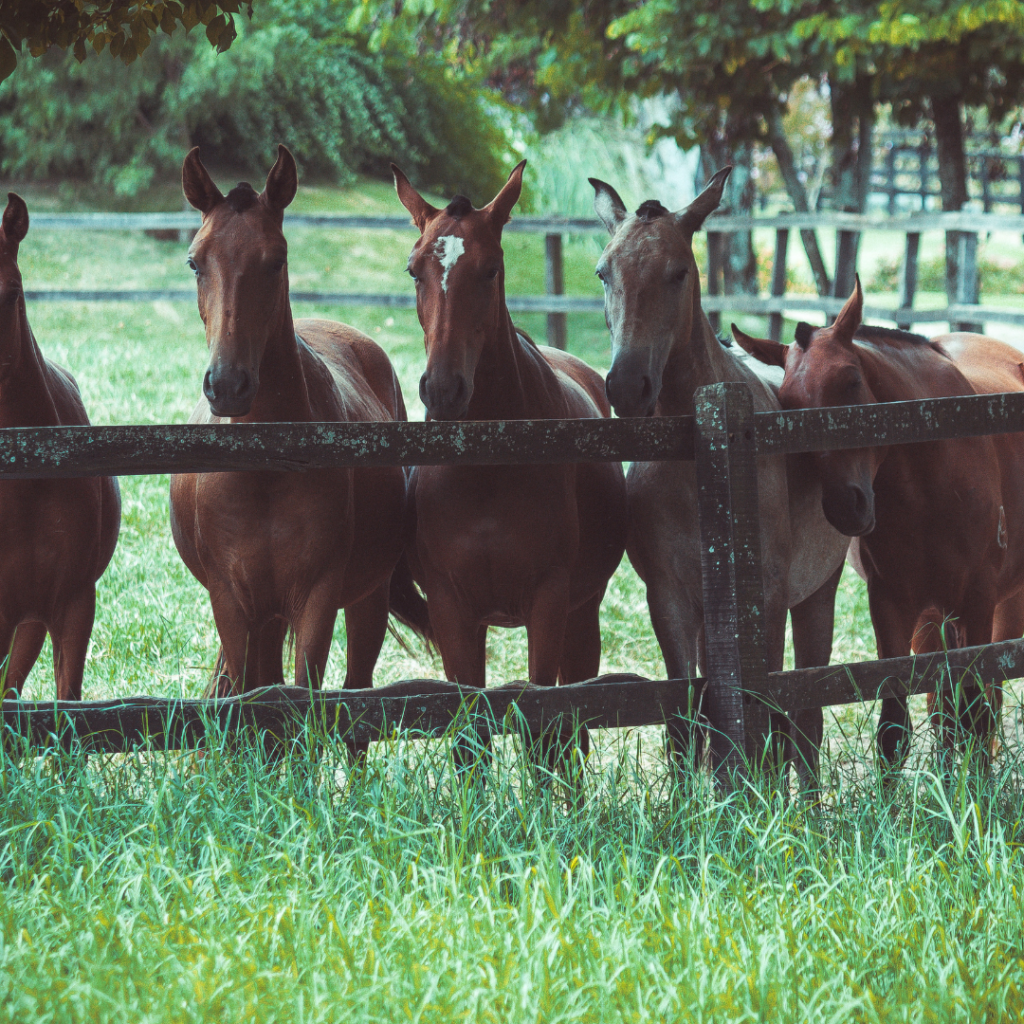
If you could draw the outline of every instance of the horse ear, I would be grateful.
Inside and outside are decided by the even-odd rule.
[[[676,214],[677,223],[686,232],[692,234],[699,230],[708,216],[718,207],[721,201],[725,184],[732,170],[732,166],[728,165],[716,172],[704,189],[688,206]]]
[[[419,230],[423,232],[428,221],[439,212],[438,209],[427,203],[411,184],[406,176],[396,164],[392,163],[391,168],[394,178],[396,191],[400,200],[412,217],[414,223]]]
[[[2,225],[4,233],[8,241],[18,245],[26,236],[29,228],[29,216],[26,203],[20,196],[13,192],[8,192],[8,203],[2,218]]]
[[[505,185],[494,199],[483,210],[491,221],[499,228],[509,221],[512,209],[521,195],[523,172],[527,161],[523,159],[512,171]]]
[[[832,331],[841,336],[839,340],[851,343],[856,329],[861,325],[863,308],[863,295],[859,275],[856,275],[854,291],[841,310],[832,326]]]
[[[594,178],[587,178],[595,190],[594,205],[595,211],[602,222],[610,233],[614,233],[618,225],[626,218],[627,212],[624,202],[614,188],[601,180]]]
[[[190,205],[204,214],[208,213],[225,198],[213,181],[199,157],[199,147],[194,147],[187,155],[183,163],[182,176],[183,191]]]
[[[279,144],[277,160],[267,176],[264,192],[264,196],[269,207],[276,212],[282,213],[294,198],[297,190],[297,169],[293,155],[283,144]]]
[[[756,338],[747,334],[738,328],[735,324],[731,324],[732,335],[740,347],[763,363],[784,368],[785,366],[788,347],[767,339]]]

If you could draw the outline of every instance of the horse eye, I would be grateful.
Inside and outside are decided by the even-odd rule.
[[[602,268],[598,268],[594,271],[596,275],[602,283],[607,283],[605,274]]]
[[[408,275],[415,281],[413,282],[419,283],[419,278],[413,270],[412,268],[407,268]]]
[[[488,271],[486,275],[486,280],[495,280],[499,273],[499,268],[495,267]]]
[[[198,268],[196,263],[192,257],[188,257],[186,262],[189,269],[198,275]]]
[[[686,278],[688,274],[688,268],[685,267],[673,275],[673,281],[677,283],[682,283]]]

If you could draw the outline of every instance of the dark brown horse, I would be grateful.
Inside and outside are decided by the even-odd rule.
[[[693,415],[695,392],[702,386],[731,381],[748,384],[757,411],[778,410],[777,381],[736,349],[720,343],[701,307],[700,277],[692,247],[693,236],[718,206],[730,168],[724,168],[688,207],[672,213],[656,201],[644,202],[632,216],[613,187],[594,178],[595,209],[612,236],[595,270],[604,285],[606,318],[611,335],[613,362],[607,378],[608,398],[619,416]],[[834,600],[848,541],[828,525],[821,513],[820,485],[812,464],[804,458],[764,457],[757,460],[767,653],[771,670],[783,667],[786,613],[791,610],[797,667],[827,665],[831,654]],[[694,462],[633,463],[627,477],[630,520],[627,553],[646,587],[650,614],[670,678],[696,677],[706,663],[697,481]],[[798,769],[808,783],[815,772],[822,728],[820,710],[795,715]],[[700,731],[673,727],[675,744],[700,752],[703,740]]]
[[[412,474],[410,493],[415,515],[415,534],[410,557],[414,575],[427,595],[430,618],[448,679],[472,686],[484,686],[487,627],[526,625],[530,682],[545,686],[593,678],[599,670],[601,651],[598,611],[608,580],[621,560],[625,541],[626,515],[623,475],[618,463],[548,466],[420,467]],[[440,210],[425,202],[398,168],[393,167],[398,195],[421,232],[407,265],[416,285],[418,315],[424,331],[427,362],[419,389],[430,420],[476,420],[608,417],[602,377],[577,358],[553,349],[539,347],[513,325],[505,300],[502,230],[521,192],[522,163],[492,202],[480,210],[460,195]]]
[[[0,657],[5,660],[2,690],[19,694],[49,631],[52,641],[58,700],[80,699],[84,666],[95,615],[96,583],[112,557],[120,527],[120,497],[116,480],[109,476],[77,479],[8,481],[0,483]],[[28,321],[18,262],[19,246],[30,228],[27,206],[19,196],[10,192],[0,228],[0,428],[84,425],[89,423],[76,382],[67,371],[45,359],[38,347]]]
[[[879,658],[1022,637],[1024,627],[1024,433],[820,453],[817,457],[823,484],[822,505],[826,517],[841,532],[857,539],[850,558],[866,580]],[[862,298],[860,282],[833,325],[819,330],[801,322],[791,346],[740,336],[741,343],[760,358],[786,368],[779,399],[786,409],[837,406],[1024,390],[1023,353],[992,338],[963,332],[930,339],[904,332],[861,326]],[[877,741],[885,765],[896,766],[907,756],[911,726],[905,698],[883,700]],[[965,686],[961,695],[960,722],[983,741],[993,736],[999,702],[998,688],[987,703],[976,687]]]
[[[280,683],[283,679],[282,648],[288,626],[295,632],[295,685],[319,687],[325,670],[338,608],[344,608],[347,633],[346,687],[368,687],[386,631],[389,609],[389,582],[400,555],[404,525],[405,481],[401,468],[275,472],[212,473],[171,477],[171,523],[175,542],[186,565],[209,592],[224,655],[219,693]],[[193,149],[183,164],[183,188],[190,203],[202,212],[202,225],[189,250],[188,262],[197,277],[199,307],[211,352],[201,399],[189,422],[356,421],[405,420],[406,413],[399,385],[386,354],[369,338],[349,326],[325,320],[293,320],[290,306],[283,215],[298,187],[293,156],[282,146],[261,195],[244,182],[222,196]]]

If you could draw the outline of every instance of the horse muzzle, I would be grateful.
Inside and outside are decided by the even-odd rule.
[[[615,359],[605,381],[606,395],[616,414],[621,417],[647,417],[653,415],[660,390],[660,380],[657,386],[653,380],[646,360],[627,352]]]
[[[203,391],[213,415],[226,418],[244,416],[249,413],[259,384],[257,375],[245,368],[219,365],[215,366],[211,365],[204,376]]]
[[[425,408],[429,419],[449,421],[462,419],[466,416],[472,392],[472,386],[461,373],[448,376],[433,375],[429,370],[421,376],[419,387],[419,396]]]
[[[837,486],[822,486],[822,510],[826,519],[837,531],[846,536],[857,537],[869,534],[875,529],[875,513],[873,489],[870,485],[866,488],[855,484],[845,484]]]

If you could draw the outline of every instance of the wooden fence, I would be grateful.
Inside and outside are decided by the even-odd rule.
[[[481,734],[544,726],[566,715],[597,728],[661,724],[691,707],[691,686],[706,686],[705,709],[711,722],[712,758],[724,778],[762,751],[771,707],[788,711],[926,691],[956,683],[964,671],[1000,681],[1024,676],[1024,640],[937,654],[784,672],[768,672],[762,624],[763,595],[757,512],[756,457],[761,454],[830,450],[1024,431],[1024,393],[970,396],[916,402],[754,414],[751,393],[743,384],[719,384],[698,392],[695,417],[636,420],[370,424],[278,424],[136,427],[79,427],[0,430],[0,479],[207,470],[300,470],[325,466],[540,463],[642,459],[695,459],[700,485],[700,519],[708,659],[706,680],[644,680],[634,676],[613,676],[565,687],[537,689],[520,682],[480,692],[437,681],[409,680],[372,690],[317,692],[281,686],[225,700],[170,700],[147,697],[101,702],[3,702],[4,730],[38,744],[73,741],[97,751],[122,751],[140,743],[173,749],[201,744],[208,729],[254,726],[277,733],[313,713],[320,724],[358,741],[379,738],[398,726],[434,735],[462,716]]]
[[[707,288],[702,303],[718,330],[721,311],[767,316],[769,336],[780,341],[784,313],[792,311],[834,315],[852,290],[857,266],[858,240],[861,233],[880,231],[904,237],[897,306],[866,305],[865,317],[895,322],[906,330],[918,323],[950,323],[954,330],[978,328],[986,322],[1024,326],[1024,310],[980,305],[977,260],[978,233],[1005,231],[1024,236],[1024,215],[961,213],[922,214],[882,220],[870,216],[838,213],[790,214],[758,218],[715,215],[707,222],[708,238]],[[602,312],[602,297],[564,296],[563,240],[566,235],[605,234],[605,228],[595,219],[516,217],[504,230],[545,235],[545,295],[506,297],[510,311],[547,313],[547,343],[565,348],[568,312]],[[769,295],[723,294],[721,239],[732,232],[774,230],[775,240]],[[834,229],[840,258],[832,296],[788,292],[787,278],[791,231]],[[958,246],[958,274],[956,302],[934,309],[915,308],[921,235],[929,231],[943,232],[947,243]],[[123,214],[119,213],[33,214],[34,228],[68,231],[128,230],[188,232],[199,226],[197,213]],[[194,300],[194,289],[83,290],[27,289],[27,301],[117,301]],[[286,217],[286,226],[343,230],[410,230],[408,217],[293,214]],[[412,289],[402,293],[318,292],[292,291],[292,300],[330,305],[411,308],[416,304]]]

